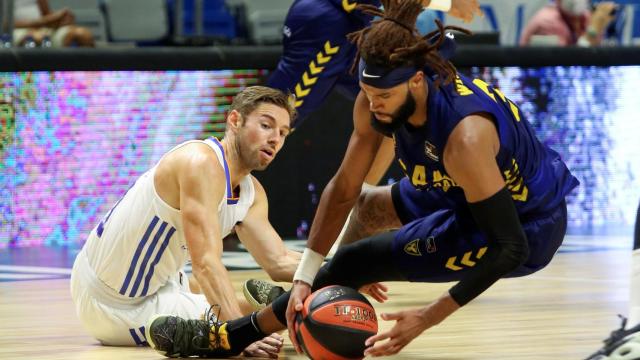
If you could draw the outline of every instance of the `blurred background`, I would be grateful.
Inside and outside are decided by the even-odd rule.
[[[223,135],[225,115],[233,95],[248,85],[263,84],[275,67],[282,52],[283,23],[292,0],[48,0],[44,12],[41,0],[0,0],[0,249],[79,250],[90,230],[135,180],[173,146],[185,140]],[[613,235],[628,239],[628,248],[640,196],[640,104],[637,87],[640,82],[640,1],[616,1],[604,20],[598,18],[600,2],[529,0],[480,0],[484,15],[467,24],[440,12],[426,10],[417,21],[422,33],[432,30],[434,18],[474,30],[475,36],[459,37],[458,51],[453,61],[460,71],[496,86],[519,106],[542,140],[558,152],[582,184],[569,196],[569,235],[582,236],[596,248],[601,237],[589,235]],[[289,137],[282,152],[266,171],[254,174],[262,181],[270,200],[270,220],[284,239],[306,239],[322,190],[339,165],[352,129],[352,101],[335,92]],[[556,10],[576,21],[570,31],[556,34],[543,28],[545,14]],[[399,180],[402,174],[394,164],[382,182],[386,184]],[[596,42],[585,42],[581,35],[592,31]]]

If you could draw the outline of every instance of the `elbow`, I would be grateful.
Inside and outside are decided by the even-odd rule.
[[[208,278],[213,278],[215,275],[220,273],[221,269],[219,266],[221,266],[223,271],[225,269],[221,262],[215,262],[208,261],[203,258],[192,258],[192,264],[191,262],[193,276],[199,281],[203,281]]]
[[[207,274],[207,268],[196,264],[192,263],[192,274],[193,276],[198,282],[206,278]]]
[[[504,257],[503,269],[505,274],[506,274],[515,270],[526,263],[529,257],[530,252],[528,244],[526,237],[522,241],[517,244],[507,247],[505,247],[503,251]]]
[[[283,272],[280,271],[276,272],[268,273],[272,281],[277,282],[292,282],[293,276],[286,276],[288,275]]]
[[[288,256],[284,255],[277,258],[269,262],[270,266],[265,267],[265,270],[273,282],[293,282],[293,277],[300,259],[293,256]]]
[[[271,279],[272,281],[279,282],[292,282],[293,277],[293,273],[285,271],[284,267],[278,266],[274,266],[267,269],[266,268],[267,273]]]

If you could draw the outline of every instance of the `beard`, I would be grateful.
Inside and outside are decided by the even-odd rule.
[[[404,102],[394,113],[390,115],[392,121],[388,122],[382,122],[375,117],[375,113],[371,115],[371,124],[374,129],[384,135],[389,137],[402,126],[407,123],[409,118],[416,111],[416,101],[410,91],[408,91]]]
[[[244,135],[243,132],[239,132],[237,137],[236,146],[236,150],[240,161],[242,166],[250,171],[257,170],[262,170],[266,169],[270,162],[262,160],[260,147],[252,148],[249,142]]]

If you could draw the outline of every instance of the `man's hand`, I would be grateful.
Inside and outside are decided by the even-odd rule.
[[[247,357],[275,358],[278,358],[278,354],[282,348],[284,340],[282,336],[276,333],[271,334],[271,335],[253,343],[246,348],[243,352],[243,355]]]
[[[290,297],[287,308],[286,315],[288,332],[292,343],[297,353],[301,355],[302,351],[301,348],[297,341],[294,326],[297,313],[302,310],[304,301],[311,293],[311,286],[304,282],[297,280],[293,283]]]
[[[396,323],[391,330],[373,336],[366,340],[365,344],[368,348],[364,352],[364,356],[386,356],[395,354],[400,351],[416,337],[426,330],[438,324],[454,312],[460,307],[447,292],[437,300],[429,305],[425,308],[412,309],[393,313],[382,313],[381,318],[386,321],[396,320]],[[389,340],[381,344],[375,345],[376,342],[381,341],[387,339]]]
[[[450,15],[461,19],[465,22],[471,22],[475,15],[484,16],[479,6],[478,0],[452,0],[451,8],[448,13]]]
[[[58,28],[67,25],[73,24],[75,20],[73,13],[69,9],[65,8],[50,13],[43,17],[42,21],[44,22],[44,26],[55,28]]]
[[[414,309],[393,313],[382,313],[381,318],[386,321],[397,320],[396,324],[390,330],[373,336],[366,340],[365,344],[367,348],[364,353],[365,356],[386,356],[396,354],[401,350],[415,338],[428,328],[433,325],[426,322],[422,315],[422,309]],[[377,342],[387,339],[389,340],[381,344],[374,344]]]
[[[370,295],[373,298],[380,303],[384,303],[388,298],[386,292],[388,291],[388,287],[381,283],[373,283],[360,287],[359,292]]]

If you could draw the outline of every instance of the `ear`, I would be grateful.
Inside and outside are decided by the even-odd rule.
[[[237,130],[241,125],[241,115],[237,110],[233,110],[228,114],[226,122],[227,124],[227,128],[234,132],[238,131]]]
[[[414,90],[424,86],[424,75],[423,71],[417,71],[416,74],[409,79],[409,85],[412,90]]]

